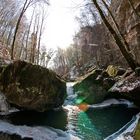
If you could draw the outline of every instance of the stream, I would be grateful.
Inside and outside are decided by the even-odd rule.
[[[43,113],[33,112],[35,111],[21,111],[12,113],[6,116],[0,115],[0,132],[6,134],[12,135],[17,134],[13,140],[17,140],[17,136],[17,135],[21,136],[18,139],[23,139],[44,140],[103,140],[107,137],[111,135],[122,128],[126,124],[131,121],[132,117],[138,113],[138,109],[134,108],[132,103],[126,100],[121,100],[111,99],[99,104],[91,105],[83,104],[79,106],[75,104],[77,99],[72,87],[73,83],[67,83],[67,92],[68,96],[64,104],[62,109],[57,109]],[[113,140],[113,136],[110,140]]]

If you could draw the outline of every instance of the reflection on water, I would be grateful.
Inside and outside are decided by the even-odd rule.
[[[80,104],[76,106],[75,104],[76,100],[76,96],[73,92],[73,88],[70,86],[67,87],[68,96],[66,100],[62,109],[58,110],[54,110],[42,113],[31,111],[22,111],[13,113],[4,117],[0,116],[0,119],[4,120],[12,124],[11,128],[15,128],[16,131],[19,127],[19,124],[22,129],[24,128],[26,134],[26,129],[30,129],[30,131],[35,130],[35,132],[39,130],[40,133],[41,131],[41,136],[51,137],[55,138],[49,140],[53,140],[57,139],[54,137],[59,137],[63,134],[64,138],[66,138],[67,136],[66,132],[68,133],[68,139],[70,135],[71,134],[80,138],[83,140],[102,140],[105,138],[118,130],[128,122],[131,120],[134,115],[138,113],[138,110],[133,108],[134,109],[126,107],[128,106],[122,105],[117,105],[121,101],[117,101],[116,105],[114,106],[107,107],[107,106],[113,103],[111,102],[105,102],[99,105],[99,104],[93,105],[95,106],[90,106],[86,104]],[[6,127],[10,125],[5,123],[2,125],[6,126],[4,129],[8,129]],[[0,126],[1,130],[3,130],[2,126]],[[59,132],[60,129],[64,131]],[[1,121],[1,125],[2,124],[3,121]],[[38,129],[38,126],[42,126],[40,127]],[[52,129],[54,128],[58,130],[56,130]],[[26,127],[26,126],[30,126],[31,127]],[[26,135],[28,136],[28,132]],[[113,101],[114,103],[114,100],[110,100]],[[40,137],[39,139],[36,140],[40,140]],[[106,108],[101,108],[104,107]],[[12,130],[7,130],[10,131]]]
[[[75,111],[75,109],[71,110],[73,111],[68,111],[70,112],[68,117],[69,119],[69,126],[68,128],[70,133],[79,137],[84,140],[86,139],[89,140],[102,140],[105,138],[118,130],[128,122],[132,119],[132,116],[139,112],[138,111],[137,109],[130,109],[123,105],[119,105],[121,106],[107,107],[109,108],[99,109],[95,109],[91,108],[84,112],[85,111]]]
[[[48,126],[53,127],[57,129],[66,130],[67,120],[67,114],[65,110],[61,110],[55,111],[51,110],[53,111],[49,111],[44,113],[32,111],[23,111],[14,113],[7,116],[6,115],[6,120],[11,123],[15,125],[20,125],[37,126]]]
[[[98,140],[102,140],[102,135],[99,129],[98,130],[94,123],[92,123],[92,120],[88,117],[87,113],[83,112],[80,112],[78,115],[78,120],[77,124],[78,132],[77,131],[78,136],[82,138],[83,139],[87,139],[92,140],[90,139]]]
[[[23,111],[15,113],[12,114],[5,117],[6,121],[7,121],[15,125],[39,126],[46,126],[46,127],[50,126],[54,128],[63,130],[68,132],[73,135],[77,136],[84,140],[86,139],[89,140],[102,140],[106,137],[117,131],[129,121],[131,120],[132,116],[136,114],[139,110],[133,109],[127,108],[127,107],[123,105],[111,107],[100,109],[96,109],[90,108],[86,111],[81,111],[78,106],[75,106],[69,105],[64,107],[65,108],[60,110],[54,111],[50,111],[45,113],[41,113],[30,111]]]
[[[92,110],[94,109],[89,110],[86,112],[88,116],[92,122],[96,127],[96,129],[100,131],[102,135],[103,139],[104,138],[115,132],[125,125],[128,122],[133,118],[131,117],[138,113],[138,110],[133,108],[134,109],[130,108],[125,107],[127,106],[121,105],[120,106],[104,108],[105,109],[96,109]]]

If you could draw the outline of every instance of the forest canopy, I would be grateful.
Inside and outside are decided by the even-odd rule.
[[[109,65],[116,65],[126,67],[130,67],[134,70],[138,67],[140,63],[139,54],[139,42],[137,37],[140,18],[139,7],[137,4],[137,0],[120,0],[116,2],[115,0],[87,0],[83,2],[80,6],[74,8],[80,8],[80,14],[75,16],[75,18],[79,24],[80,28],[75,34],[73,38],[73,43],[68,45],[70,46],[65,49],[62,49],[61,46],[56,50],[49,49],[41,44],[42,36],[44,29],[47,25],[46,21],[48,14],[48,7],[52,4],[45,0],[23,0],[25,1],[17,0],[0,0],[0,45],[2,52],[2,56],[8,59],[12,59],[16,60],[18,59],[27,61],[35,64],[39,64],[47,68],[49,62],[53,63],[52,65],[52,69],[62,76],[66,76],[73,68],[78,73],[82,73],[82,71],[85,71],[92,67],[106,67]],[[33,8],[29,19],[27,17],[26,12],[29,8]]]

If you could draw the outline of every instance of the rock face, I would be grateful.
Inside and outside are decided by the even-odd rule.
[[[115,77],[114,75],[114,71],[112,72],[112,70],[107,71],[108,69],[103,71],[101,70],[95,70],[88,74],[82,79],[77,82],[74,86],[74,89],[79,99],[81,99],[82,102],[85,102],[89,104],[93,104],[98,103],[102,101],[106,98],[114,98],[127,99],[134,102],[137,106],[140,106],[140,76],[139,76],[134,72],[132,72],[132,70],[117,69],[117,75],[115,71]],[[110,72],[111,72],[111,75],[113,74],[113,76],[111,76],[109,76]]]
[[[132,0],[133,5],[135,9],[137,12],[137,14],[133,11],[132,7],[129,2],[128,0],[112,0],[111,9],[111,10],[113,13],[123,35],[130,46],[130,50],[133,50],[133,52],[136,58],[135,58],[140,65],[140,50],[139,52],[140,46],[140,14],[140,0]],[[139,15],[138,17],[137,15],[138,13]]]
[[[102,72],[102,70],[95,70],[93,71],[85,76],[85,77],[74,85],[74,89],[76,93],[77,94],[79,99],[81,99],[81,102],[85,102],[89,104],[99,103],[99,102],[103,101],[105,97],[107,94],[107,89],[111,87],[114,83],[114,81],[109,80],[108,76],[106,72]]]
[[[66,95],[66,86],[65,82],[58,77],[55,73],[47,69],[40,66],[34,65],[21,61],[17,61],[7,66],[1,74],[0,79],[0,89],[5,95],[9,103],[10,103],[19,107],[30,110],[42,111],[46,111],[50,109],[58,107],[62,105],[65,99]]]
[[[140,106],[140,93],[139,95],[140,91],[140,77],[138,77],[133,73],[129,76],[128,76],[125,78],[115,83],[115,84],[109,91],[110,93],[108,94],[112,97],[120,98],[124,98],[132,101],[137,105]]]

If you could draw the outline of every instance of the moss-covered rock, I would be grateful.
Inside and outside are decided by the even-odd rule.
[[[74,86],[74,89],[76,93],[78,96],[78,98],[80,102],[77,103],[84,102],[85,102],[89,104],[98,103],[102,101],[103,101],[103,100],[107,93],[106,89],[103,86],[103,80],[102,75],[101,77],[102,71],[100,70],[95,70],[93,71],[88,74],[83,78],[77,82]]]
[[[134,140],[140,140],[140,119],[137,125],[136,129],[134,133]]]
[[[1,74],[0,79],[0,90],[4,93],[7,98],[8,102],[13,104],[19,107],[31,110],[44,111],[61,106],[63,103],[65,99],[66,95],[66,83],[57,75],[52,71],[37,65],[33,65],[29,63],[22,61],[17,61],[7,66]]]
[[[112,65],[109,65],[106,70],[106,72],[107,72],[109,76],[115,77],[117,75],[118,71],[117,67]]]

